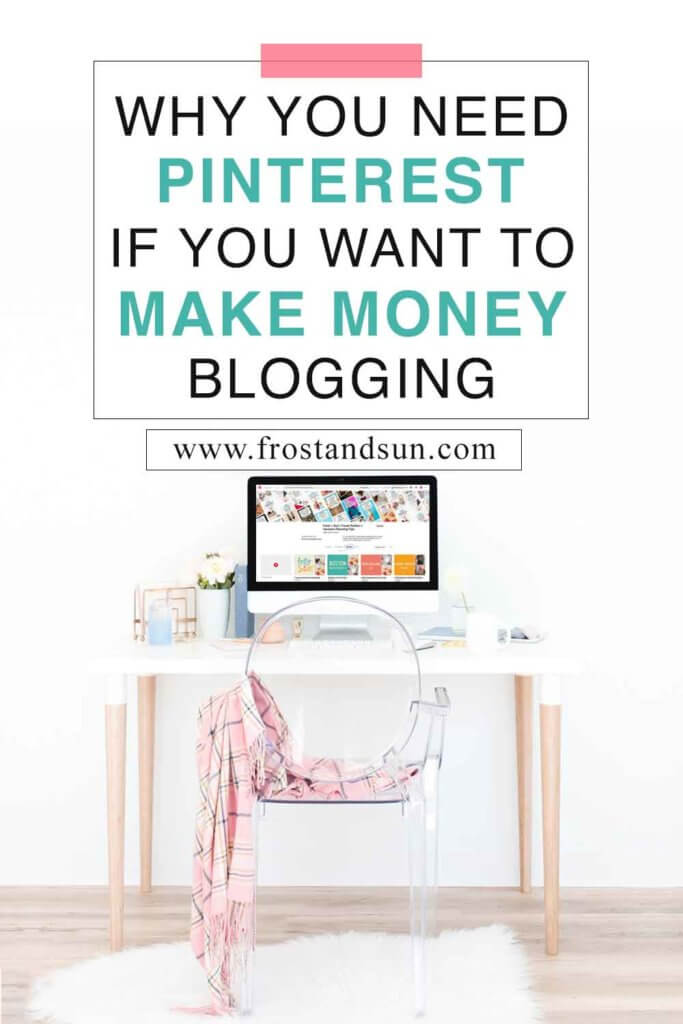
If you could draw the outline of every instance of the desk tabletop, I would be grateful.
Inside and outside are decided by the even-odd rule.
[[[92,674],[159,675],[240,675],[246,663],[248,644],[237,644],[223,648],[201,641],[184,642],[156,647],[128,640],[92,660],[90,667]],[[423,675],[435,676],[472,675],[577,675],[583,670],[575,658],[553,648],[547,640],[534,645],[510,644],[490,654],[475,654],[464,648],[436,647],[418,653]],[[384,672],[393,675],[409,675],[415,672],[414,660],[404,652],[380,645],[369,655],[360,648],[346,648],[343,652],[343,664],[339,664],[339,653],[327,649],[313,650],[311,643],[293,641],[261,648],[254,664],[255,669],[281,675],[336,675]]]

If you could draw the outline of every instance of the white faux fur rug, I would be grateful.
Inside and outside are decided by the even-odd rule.
[[[257,947],[254,1024],[393,1024],[414,1019],[409,938],[403,935],[348,933],[305,937],[281,944]],[[178,1013],[172,1008],[200,1006],[207,1002],[207,991],[202,972],[186,943],[142,947],[94,959],[57,971],[37,983],[27,1010],[31,1018],[62,1024],[174,1024],[213,1018]],[[530,977],[524,953],[510,929],[497,925],[473,930],[444,932],[431,943],[427,1020],[447,1024],[535,1024],[543,1019],[530,988]]]

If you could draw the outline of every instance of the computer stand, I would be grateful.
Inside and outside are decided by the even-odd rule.
[[[321,616],[318,630],[313,638],[315,642],[360,643],[371,642],[373,637],[369,629],[366,616],[327,615]]]

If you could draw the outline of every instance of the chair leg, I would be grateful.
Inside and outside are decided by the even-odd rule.
[[[265,813],[265,805],[257,800],[252,813],[252,837],[254,856],[255,877],[254,888],[254,898],[251,908],[251,932],[254,941],[252,946],[244,949],[240,966],[241,972],[241,985],[238,997],[237,1011],[239,1016],[248,1016],[253,1013],[254,1003],[254,968],[255,946],[255,913],[257,890],[258,864],[258,849],[260,822]]]
[[[428,969],[428,939],[436,934],[437,865],[438,861],[438,764],[428,759],[420,775],[411,787],[407,807],[409,835],[410,887],[410,921],[416,1016],[422,1016],[426,1013]]]
[[[239,1016],[250,1016],[253,1012],[253,963],[255,950],[252,946],[244,950],[241,959],[240,970],[241,968],[241,989],[238,997],[239,1001],[237,1009]]]

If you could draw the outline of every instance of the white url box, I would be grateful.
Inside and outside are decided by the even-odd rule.
[[[422,472],[465,471],[520,471],[522,467],[522,431],[518,429],[376,429],[360,428],[328,429],[221,429],[149,428],[146,433],[146,469],[152,471],[316,471],[388,471],[418,470]]]

